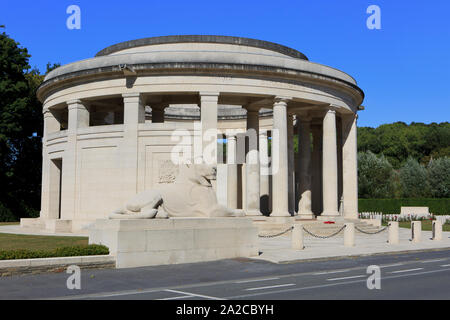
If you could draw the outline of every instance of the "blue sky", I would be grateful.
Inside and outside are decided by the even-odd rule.
[[[203,1],[119,1],[115,0],[67,1],[10,1],[0,0],[0,24],[6,25],[6,33],[27,48],[32,56],[30,64],[44,71],[47,62],[64,64],[94,56],[101,49],[117,42],[151,36],[182,34],[211,34],[250,37],[279,43],[296,49],[307,55],[310,60],[340,69],[352,75],[367,95],[364,103],[366,110],[360,113],[359,126],[376,126],[397,121],[430,123],[450,121],[450,25],[448,18],[450,14],[450,0],[415,1],[345,0],[299,0],[255,1],[251,0]],[[67,6],[77,4],[81,9],[81,30],[70,30],[66,28]],[[372,4],[381,7],[381,30],[370,30],[366,27],[367,7]]]

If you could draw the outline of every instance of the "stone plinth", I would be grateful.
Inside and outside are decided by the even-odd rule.
[[[250,257],[258,255],[258,229],[252,225],[252,219],[244,218],[170,218],[172,219],[132,220],[113,220],[101,219],[96,221],[89,231],[89,244],[102,244],[108,246],[111,254],[116,257],[116,268],[123,268],[188,263],[208,261],[241,257]]]

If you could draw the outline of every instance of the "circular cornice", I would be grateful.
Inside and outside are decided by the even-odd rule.
[[[144,46],[177,43],[208,43],[229,44],[246,46],[260,48],[280,53],[293,58],[305,60],[309,59],[302,53],[294,49],[272,42],[248,38],[228,36],[206,35],[174,35],[172,36],[165,36],[144,38],[140,39],[127,41],[112,45],[98,52],[95,57],[98,57],[108,55],[123,50]]]

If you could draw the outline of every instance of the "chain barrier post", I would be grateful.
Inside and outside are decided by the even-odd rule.
[[[390,221],[388,225],[389,234],[388,243],[392,245],[395,244],[399,244],[399,223],[396,221]]]
[[[421,241],[421,232],[422,230],[421,225],[421,221],[412,221],[411,224],[411,228],[412,242],[417,243]]]
[[[442,222],[437,220],[434,220],[432,223],[432,240],[438,240],[436,241],[442,240]]]
[[[292,249],[297,250],[302,250],[306,247],[304,247],[303,236],[303,225],[299,224],[294,224],[292,233],[291,237]]]
[[[355,228],[354,223],[345,223],[344,238],[344,246],[351,247],[355,246],[355,240],[354,242],[355,234]]]

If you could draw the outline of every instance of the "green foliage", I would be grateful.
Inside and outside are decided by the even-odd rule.
[[[359,212],[381,212],[387,214],[400,214],[401,206],[418,206],[429,207],[429,212],[435,214],[440,215],[450,214],[450,198],[443,198],[439,199],[429,198],[402,198],[400,199],[359,199]]]
[[[91,244],[93,245],[81,246],[63,247],[52,250],[30,250],[26,249],[4,250],[0,250],[0,260],[23,259],[43,258],[54,257],[84,256],[91,255],[109,255],[109,250],[106,246],[100,245],[95,245]]]
[[[428,179],[430,188],[430,192],[433,197],[442,198],[446,198],[450,197],[450,157],[445,157],[430,161],[428,168]]]
[[[26,48],[22,48],[3,31],[0,35],[0,182],[0,221],[10,221],[12,214],[16,220],[22,217],[34,217],[39,216],[41,183],[42,133],[43,127],[42,106],[36,97],[36,90],[42,82],[44,77],[35,69],[30,70],[29,61],[30,56]],[[48,71],[56,66],[48,64]]]
[[[377,156],[369,151],[367,152],[362,152],[358,153],[358,175],[359,197],[364,198],[369,198],[373,197],[380,198],[393,196],[392,195],[394,191],[393,179],[395,174],[391,165],[383,155]]]
[[[402,122],[395,123],[382,125],[376,128],[364,127],[358,128],[358,152],[365,152],[370,151],[378,155],[382,154],[387,158],[394,168],[398,169],[410,157],[416,159],[425,166],[431,158],[450,156],[450,122],[425,124],[421,123],[411,123],[409,126]]]
[[[400,178],[401,184],[402,196],[406,198],[419,198],[426,197],[430,195],[430,190],[428,180],[428,176],[426,168],[422,165],[416,160],[411,157],[410,156],[403,165],[399,171]]]

